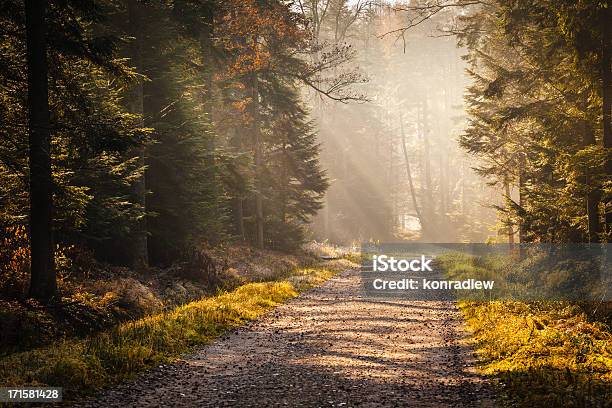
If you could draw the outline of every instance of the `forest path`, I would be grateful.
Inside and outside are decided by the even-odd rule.
[[[454,302],[376,299],[362,295],[359,271],[346,271],[319,287],[308,291],[280,306],[259,320],[229,333],[174,364],[160,367],[145,373],[133,381],[104,392],[95,398],[83,402],[82,406],[111,407],[194,406],[201,407],[238,406],[397,407],[494,407],[489,384],[474,371],[472,351],[466,343],[462,320]]]

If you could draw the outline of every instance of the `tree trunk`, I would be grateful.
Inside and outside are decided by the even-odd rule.
[[[525,171],[526,161],[524,153],[519,153],[520,156],[519,161],[519,181],[518,185],[519,195],[519,205],[522,210],[526,204],[525,189],[526,182]],[[523,247],[526,242],[526,233],[525,222],[522,218],[519,222],[519,241]]]
[[[290,184],[289,169],[291,165],[291,157],[287,154],[287,150],[289,141],[287,139],[286,143],[282,144],[282,163],[280,175],[280,195],[279,199],[280,203],[279,217],[282,224],[287,224],[287,212],[289,197],[289,190]]]
[[[264,249],[264,227],[263,208],[262,185],[261,178],[262,172],[263,150],[261,136],[260,123],[261,125],[259,110],[259,89],[257,73],[253,72],[251,80],[252,94],[251,110],[252,114],[252,124],[255,171],[255,199],[256,211],[255,215],[256,219],[256,248]]]
[[[446,162],[445,158],[441,154],[440,159],[440,169],[439,167],[440,175],[439,183],[440,187],[440,213],[441,221],[444,222],[448,210],[447,201],[447,176],[445,170],[445,162]]]
[[[519,164],[519,178],[518,182],[519,202],[519,206],[522,210],[526,206],[525,187],[526,182],[525,171],[526,161],[525,154],[520,153]],[[527,246],[526,245],[527,237],[526,239],[527,232],[524,219],[519,219],[519,255],[519,259],[525,259],[526,255]]]
[[[324,201],[323,214],[323,224],[324,236],[325,240],[330,238],[331,230],[330,223],[331,225],[330,212],[330,191],[328,191],[325,195]]]
[[[466,214],[467,205],[466,192],[466,179],[465,168],[463,164],[462,163],[460,172],[461,176],[460,185],[461,186],[460,191],[461,196],[460,205],[460,213],[465,216]]]
[[[599,185],[592,185],[591,174],[591,169],[585,167],[584,182],[589,190],[586,196],[586,208],[588,228],[588,243],[595,243],[600,242],[602,229],[600,223],[599,205],[601,200],[601,190]],[[596,143],[594,132],[588,121],[583,121],[583,144],[586,146],[595,145]]]
[[[53,238],[53,186],[50,149],[51,145],[50,118],[48,92],[47,46],[46,0],[25,0],[28,85],[29,143],[30,197],[30,229],[31,275],[29,296],[44,301],[52,300],[57,293]]]
[[[602,47],[601,71],[602,79],[602,86],[603,128],[603,146],[608,149],[612,149],[612,54],[612,43],[610,22],[612,18],[609,6],[608,8],[602,8],[602,26],[603,30]],[[612,238],[612,209],[606,208],[605,220],[607,236],[607,242]],[[612,160],[609,158],[606,163],[606,172],[608,176],[612,176]]]
[[[404,158],[410,189],[413,206],[418,217],[420,222],[422,231],[424,231],[426,223],[420,210],[418,204],[414,187],[411,169],[406,147],[406,140],[404,128],[403,123],[403,116],[400,112],[400,125],[402,141],[401,141]]]
[[[601,234],[601,230],[599,218],[599,204],[601,200],[601,192],[597,186],[590,186],[591,180],[588,169],[587,168],[585,178],[585,183],[590,189],[590,190],[586,197],[586,207],[588,226],[588,243],[597,243],[601,241],[600,234]]]
[[[129,50],[131,62],[139,73],[143,73],[143,57],[142,59],[143,33],[141,7],[137,0],[128,0],[128,23],[130,30],[130,35],[134,38],[130,44]],[[142,218],[138,223],[133,237],[132,244],[131,262],[134,269],[140,271],[146,270],[148,266],[148,249],[146,223],[146,218],[143,214]],[[144,127],[144,95],[143,84],[140,80],[131,90],[128,100],[128,108],[130,112],[140,115],[141,118],[139,126]],[[133,200],[142,208],[144,214],[146,212],[146,180],[144,172],[142,177],[134,182],[132,189]],[[144,143],[134,151],[138,158],[138,166],[144,168],[145,166],[145,157],[146,151]]]
[[[243,205],[244,197],[244,190],[237,181],[237,188],[231,192],[232,196],[232,212],[234,223],[234,231],[241,242],[245,242],[244,217],[244,209]],[[236,128],[232,127],[228,129],[229,139],[233,154],[238,155],[243,154],[243,146],[241,134]],[[236,168],[237,176],[238,178],[241,170]]]
[[[507,223],[508,225],[507,230],[508,238],[508,242],[512,247],[514,244],[514,234],[513,225],[512,225],[510,216],[507,217]],[[505,178],[504,179],[504,186],[506,199],[509,200],[511,199],[510,184],[509,180]]]
[[[203,22],[200,35],[200,44],[204,60],[204,67],[203,71],[205,87],[205,97],[204,101],[205,105],[205,112],[209,117],[209,121],[212,112],[213,102],[212,98],[213,76],[214,71],[213,50],[214,20],[214,5],[209,1],[203,5]]]
[[[427,201],[427,205],[432,211],[433,207],[432,181],[431,176],[430,149],[430,142],[429,138],[431,133],[429,128],[427,125],[427,100],[423,104],[423,112],[422,116],[423,124],[422,128],[423,134],[424,158],[425,174],[425,180]]]
[[[244,225],[244,218],[243,201],[243,197],[237,197],[233,199],[234,214],[236,231],[239,241],[244,242],[245,238]]]
[[[434,233],[436,223],[434,217],[434,211],[431,174],[430,151],[430,130],[428,123],[427,98],[421,103],[422,111],[420,118],[420,128],[423,144],[423,152],[424,180],[425,190],[423,208],[423,213],[426,220],[428,229],[424,231],[428,235]],[[435,237],[427,236],[428,239],[432,239]]]
[[[216,178],[215,161],[215,142],[213,129],[213,110],[214,106],[213,91],[214,82],[213,77],[215,71],[213,38],[214,36],[214,6],[212,1],[207,1],[203,7],[203,23],[200,35],[200,44],[204,60],[204,68],[203,72],[204,80],[204,90],[203,101],[204,113],[211,129],[207,136],[207,140],[208,160],[206,164],[208,171],[208,176],[211,183],[216,187],[215,176]]]

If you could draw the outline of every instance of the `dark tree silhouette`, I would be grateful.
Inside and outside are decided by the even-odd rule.
[[[48,94],[48,83],[46,23],[45,18],[47,1],[42,0],[25,0],[27,48],[28,90],[29,134],[30,198],[31,281],[30,296],[44,301],[52,299],[56,293],[57,289],[53,250],[52,216],[53,212],[53,186],[51,169],[50,142],[51,136]]]

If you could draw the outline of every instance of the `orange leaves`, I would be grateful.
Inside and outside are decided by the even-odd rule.
[[[29,241],[25,226],[16,225],[7,227],[2,231],[3,235],[0,246],[0,269],[7,275],[13,275],[17,273],[25,273],[29,268],[30,251],[29,248]]]
[[[225,71],[219,75],[226,79],[241,77],[250,73],[270,70],[278,56],[284,52],[305,46],[305,42],[308,37],[305,27],[296,13],[292,12],[288,6],[279,1],[269,1],[265,6],[254,0],[228,0],[216,26],[220,29],[216,34],[217,40],[229,57],[229,62]]]
[[[269,68],[271,54],[264,49],[257,48],[253,50],[248,50],[244,53],[237,56],[233,61],[233,63],[228,66],[224,75],[221,76],[225,79],[234,78],[246,75],[252,72],[257,72],[265,70]]]
[[[246,112],[247,108],[250,103],[251,99],[249,99],[251,98],[243,100],[234,102],[233,104],[232,102],[232,107],[238,111],[238,112],[242,113]]]
[[[7,284],[9,280],[18,281],[26,281],[30,268],[30,245],[29,236],[25,225],[14,225],[0,228],[0,292],[4,291],[3,287]],[[71,263],[70,261],[71,255],[75,250],[75,245],[59,244],[55,248],[55,256],[57,263],[57,267],[60,271],[68,269]]]

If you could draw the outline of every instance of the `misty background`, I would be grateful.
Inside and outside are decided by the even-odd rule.
[[[467,64],[461,57],[467,52],[458,46],[456,37],[449,33],[460,10],[447,10],[405,31],[415,15],[398,10],[399,2],[322,0],[302,2],[303,10],[313,19],[315,40],[324,48],[347,43],[353,54],[352,68],[360,72],[368,81],[355,86],[368,100],[362,103],[341,103],[328,100],[313,92],[308,92],[307,98],[318,128],[322,150],[321,161],[331,181],[323,208],[314,220],[313,229],[316,238],[344,244],[366,240],[422,240],[432,242],[483,242],[497,237],[496,215],[492,205],[501,203],[502,194],[473,172],[474,159],[461,150],[457,140],[466,127],[466,117],[463,96],[470,79],[466,72]],[[319,8],[317,14],[312,11],[314,5]]]

